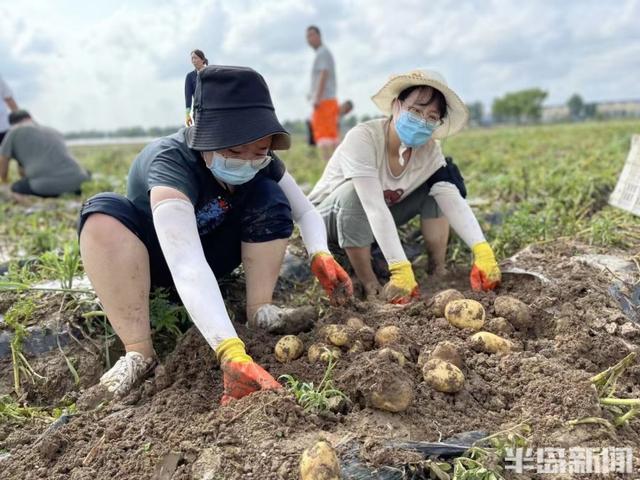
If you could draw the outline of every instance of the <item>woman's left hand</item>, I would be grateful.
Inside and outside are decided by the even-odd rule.
[[[329,297],[332,304],[337,305],[344,304],[353,294],[353,286],[350,277],[342,267],[338,264],[330,253],[326,252],[318,252],[312,256],[311,268],[312,272],[317,278]]]
[[[501,282],[501,272],[496,260],[494,252],[486,241],[474,245],[472,249],[474,256],[474,260],[470,275],[470,281],[472,289],[477,291],[484,290],[484,291],[493,290],[499,286]]]

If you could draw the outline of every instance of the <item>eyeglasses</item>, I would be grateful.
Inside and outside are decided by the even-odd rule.
[[[406,111],[410,114],[418,119],[425,121],[434,128],[441,126],[444,122],[435,113],[431,112],[428,113],[421,110],[414,106],[405,106]]]
[[[266,166],[272,161],[272,157],[268,155],[260,159],[252,160],[248,160],[233,158],[224,157],[224,167],[230,170],[236,170],[244,167],[248,163],[255,169],[260,169]]]

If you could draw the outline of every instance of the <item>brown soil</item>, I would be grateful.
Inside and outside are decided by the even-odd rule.
[[[610,418],[599,406],[589,378],[640,348],[640,329],[634,329],[607,292],[611,278],[571,259],[589,248],[569,242],[531,248],[518,259],[518,267],[535,269],[554,281],[549,286],[528,278],[507,276],[498,294],[514,296],[530,307],[533,325],[529,330],[506,329],[502,334],[518,346],[518,351],[503,356],[474,352],[469,338],[473,331],[458,329],[432,314],[428,302],[421,301],[403,307],[357,301],[347,307],[334,308],[323,302],[319,321],[313,330],[299,335],[306,347],[321,340],[320,327],[358,317],[371,327],[397,325],[403,336],[395,348],[408,358],[404,367],[379,360],[374,352],[344,353],[334,372],[335,384],[349,395],[353,404],[342,413],[308,414],[285,391],[260,392],[221,408],[218,403],[222,392],[221,373],[210,349],[194,327],[188,331],[149,380],[124,400],[76,415],[65,425],[39,439],[48,425],[35,420],[20,427],[0,424],[0,448],[10,453],[0,464],[5,479],[169,478],[174,479],[298,479],[298,464],[301,452],[321,436],[329,441],[343,459],[355,441],[360,445],[360,458],[374,465],[417,461],[416,454],[387,447],[387,439],[434,441],[462,432],[477,430],[495,433],[525,421],[531,428],[530,446],[640,446],[640,417],[613,431],[597,424],[566,427],[566,421],[595,416]],[[462,358],[466,384],[458,394],[438,393],[426,385],[417,362],[418,353],[446,340],[455,344]],[[306,356],[286,364],[277,362],[272,352],[278,336],[249,331],[243,324],[237,328],[252,356],[276,377],[285,373],[318,385],[324,373],[324,363],[311,364]],[[414,385],[413,399],[406,410],[396,413],[373,409],[367,399],[373,377],[388,371]],[[67,371],[63,357],[54,352],[33,362],[35,370],[46,365],[51,384],[29,388],[31,403],[46,406],[57,404],[67,393],[80,391],[70,380],[60,381],[53,370]],[[497,293],[477,293],[469,290],[466,270],[459,270],[433,283],[423,282],[425,298],[445,288],[454,288],[484,305],[488,322],[497,317],[492,305]],[[636,364],[619,380],[618,396],[640,399],[640,365]],[[77,359],[84,387],[96,382],[103,362]],[[0,394],[12,385],[10,363],[0,363]]]

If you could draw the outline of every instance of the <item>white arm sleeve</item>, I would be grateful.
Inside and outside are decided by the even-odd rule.
[[[402,247],[394,220],[391,213],[384,200],[384,195],[382,187],[378,178],[366,177],[354,177],[352,180],[356,192],[361,202],[375,238],[385,258],[389,264],[407,260],[405,253]]]
[[[324,251],[329,252],[327,244],[327,236],[324,221],[313,205],[304,194],[291,175],[286,171],[284,175],[280,181],[279,185],[285,194],[291,206],[293,220],[298,224],[307,251],[310,258],[314,254],[320,251]]]
[[[486,241],[478,222],[472,210],[455,185],[448,182],[437,182],[432,187],[430,193],[434,198],[453,229],[470,248],[478,243]]]
[[[238,336],[229,318],[216,278],[206,260],[198,232],[193,204],[183,199],[169,199],[158,202],[153,209],[153,221],[160,245],[180,297],[192,320],[211,347],[215,350],[222,341]]]

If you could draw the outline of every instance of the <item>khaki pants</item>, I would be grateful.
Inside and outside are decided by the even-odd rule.
[[[335,190],[316,207],[323,218],[326,226],[329,244],[332,247],[364,247],[372,245],[375,239],[364,209],[351,181],[347,181]],[[403,225],[419,214],[422,219],[435,218],[443,216],[434,198],[428,194],[426,182],[400,202],[389,208],[397,227]]]

